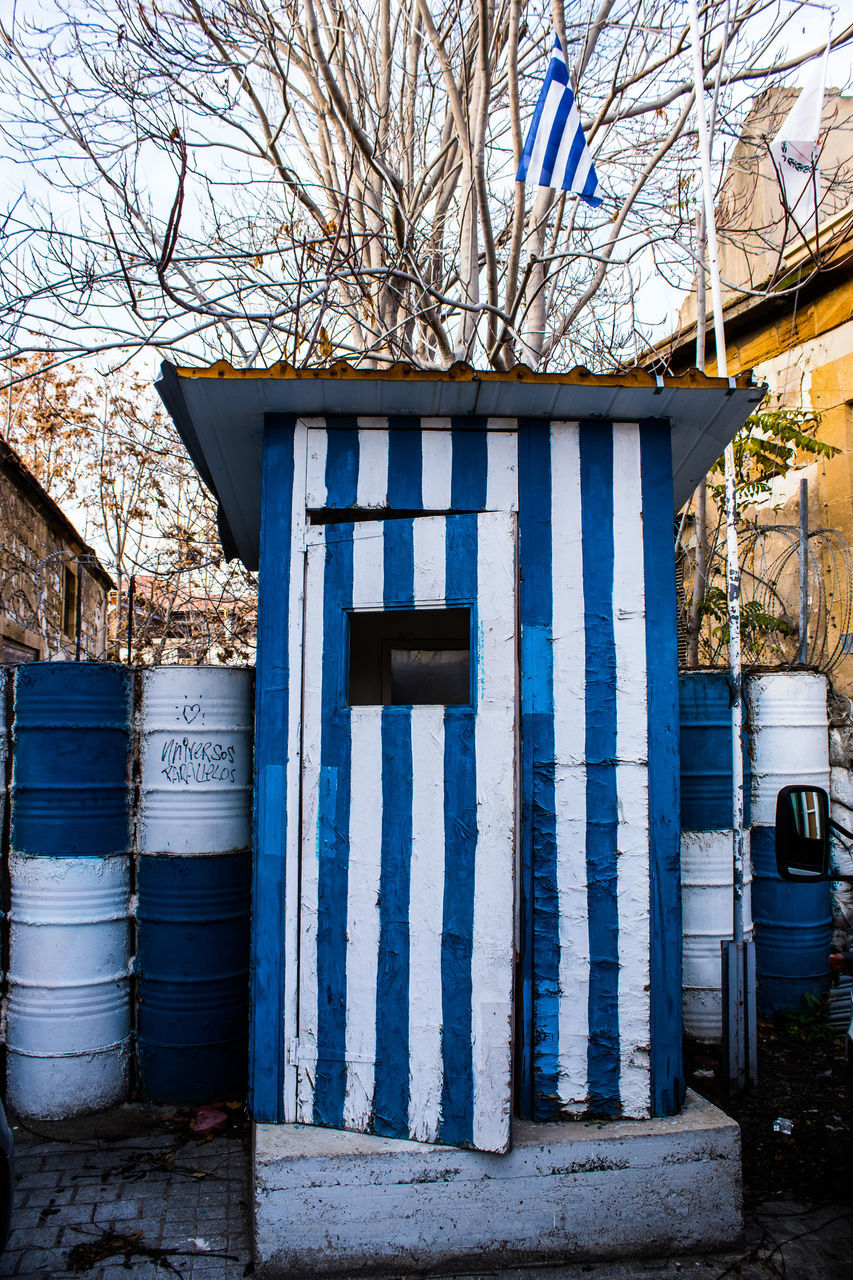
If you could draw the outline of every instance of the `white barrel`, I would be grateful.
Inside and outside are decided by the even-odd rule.
[[[777,792],[786,784],[800,784],[829,789],[829,754],[827,708],[827,681],[823,675],[810,672],[776,672],[749,678],[746,685],[749,711],[752,766],[751,826],[773,827],[775,822]]]
[[[730,829],[714,831],[683,831],[681,840],[682,921],[683,933],[683,1021],[686,1034],[703,1043],[719,1043],[722,1037],[722,997],[721,942],[733,936],[733,866],[734,832]],[[747,938],[752,936],[749,836],[746,832],[745,850],[744,933]]]
[[[137,847],[140,853],[223,853],[247,848],[251,843],[253,672],[249,669],[213,667],[163,666],[143,672],[140,722],[141,748],[141,787]]]
[[[7,1013],[7,1085],[9,1102],[19,1115],[40,1119],[60,1119],[110,1107],[126,1098],[130,1031],[129,952],[129,856],[91,857],[12,856],[10,860],[11,896],[9,986]]]

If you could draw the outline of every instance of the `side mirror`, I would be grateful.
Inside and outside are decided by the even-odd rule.
[[[829,836],[830,824],[827,792],[819,787],[786,786],[779,791],[777,798],[775,833],[777,872],[782,879],[795,882],[812,882],[829,879]]]

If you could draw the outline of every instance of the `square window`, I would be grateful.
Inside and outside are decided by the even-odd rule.
[[[351,705],[464,705],[470,703],[470,608],[392,610],[385,612],[354,612],[349,615],[349,699]]]

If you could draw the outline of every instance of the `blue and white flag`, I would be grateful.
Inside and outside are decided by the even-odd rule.
[[[547,73],[524,146],[516,181],[575,192],[593,208],[602,202],[597,194],[598,181],[583,131],[573,92],[570,86],[568,68],[559,38],[556,37]]]

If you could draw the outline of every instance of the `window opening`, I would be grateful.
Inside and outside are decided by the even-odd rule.
[[[64,635],[72,639],[76,637],[77,603],[77,577],[73,569],[65,564],[64,569],[63,598],[63,617],[62,630]]]
[[[458,607],[443,609],[425,609],[355,612],[349,614],[349,700],[351,705],[464,705],[470,703],[470,608]]]

